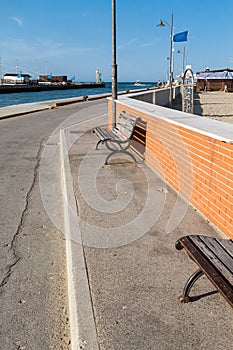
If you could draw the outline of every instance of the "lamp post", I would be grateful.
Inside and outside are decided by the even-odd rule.
[[[173,13],[171,16],[171,24],[170,24],[163,20],[160,20],[160,23],[156,25],[159,27],[164,27],[167,25],[170,29],[170,54],[169,71],[169,83],[170,87],[169,102],[169,107],[172,108],[173,94],[172,88],[173,78]]]
[[[116,125],[116,104],[115,100],[117,99],[117,73],[116,54],[116,11],[115,0],[112,0],[112,127],[114,128]]]
[[[170,59],[171,58],[167,57],[165,58],[167,62],[166,67],[166,85],[168,81],[170,76],[169,71],[169,65],[168,61],[170,61]]]

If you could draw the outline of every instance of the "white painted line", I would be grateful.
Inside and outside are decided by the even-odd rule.
[[[69,308],[70,318],[71,346],[71,350],[79,350],[83,349],[88,350],[99,350],[96,328],[91,299],[83,248],[81,244],[79,228],[78,217],[71,173],[69,161],[65,130],[63,128],[60,133],[61,176],[64,210],[64,230],[66,237],[66,248],[67,266],[68,288]],[[73,240],[69,237],[77,237],[78,239]],[[74,212],[76,212],[76,220],[74,217]]]

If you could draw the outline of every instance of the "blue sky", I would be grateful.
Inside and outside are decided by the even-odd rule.
[[[57,75],[75,76],[77,81],[95,81],[95,69],[98,67],[105,81],[111,81],[111,47],[111,10],[112,0],[3,0],[1,4],[0,37],[0,53],[2,74],[16,72],[16,66],[25,73],[29,73],[33,76],[37,73],[41,74],[50,73]],[[187,47],[188,55],[187,63],[191,65],[194,72],[208,68],[215,69],[228,67],[233,68],[232,22],[233,0],[212,1],[208,0],[116,0],[117,14],[117,49],[118,81],[154,81],[166,79],[167,72],[170,40],[169,36],[170,30],[168,26],[163,28],[155,27],[161,18],[170,24],[172,12],[174,16],[174,33],[189,30]],[[176,75],[181,72],[183,55],[176,52],[183,51],[184,43],[175,43],[174,48],[174,70]]]

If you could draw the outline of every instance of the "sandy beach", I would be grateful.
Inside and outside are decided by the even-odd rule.
[[[194,96],[194,114],[195,114],[229,123],[233,123],[233,93],[215,92],[196,92]]]

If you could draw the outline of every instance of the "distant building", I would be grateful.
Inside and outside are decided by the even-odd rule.
[[[232,92],[233,90],[233,70],[228,68],[224,69],[215,70],[211,70],[207,68],[205,71],[196,73],[196,80],[197,78],[196,89],[198,91],[224,91],[227,86],[227,90]]]
[[[45,82],[43,83],[67,83],[68,79],[67,80],[67,76],[61,76],[45,75],[40,75],[39,78],[39,82],[41,83]]]
[[[18,74],[10,73],[5,73],[3,77],[3,83],[8,84],[25,84],[30,83],[31,79],[31,76],[28,74],[16,73]]]

